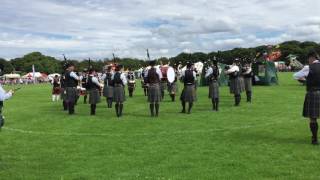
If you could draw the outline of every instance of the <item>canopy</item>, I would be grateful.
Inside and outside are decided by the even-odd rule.
[[[31,72],[23,76],[23,78],[47,78],[48,76],[47,75],[43,73],[37,72],[33,73]]]
[[[22,77],[18,74],[5,74],[4,77],[10,79],[18,79]]]

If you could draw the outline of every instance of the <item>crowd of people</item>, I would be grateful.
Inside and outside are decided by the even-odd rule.
[[[75,73],[75,66],[70,63],[66,65],[65,72],[61,77],[55,76],[53,83],[53,102],[61,98],[63,101],[63,109],[71,115],[75,113],[75,107],[81,94],[84,98],[84,103],[87,103],[87,96],[89,95],[90,112],[91,116],[96,114],[96,105],[101,102],[101,96],[105,97],[107,108],[112,108],[112,104],[114,103],[117,118],[123,116],[124,103],[126,100],[125,87],[128,86],[129,97],[133,97],[136,86],[136,77],[135,72],[130,69],[126,72],[123,71],[123,67],[120,65],[113,66],[111,65],[106,68],[100,77],[96,70],[91,68],[80,73]],[[167,90],[173,103],[175,102],[178,91],[178,79],[184,84],[181,92],[180,99],[182,108],[181,113],[191,114],[194,103],[197,101],[197,74],[193,63],[188,62],[185,69],[181,73],[176,65],[171,67],[174,71],[174,79],[169,82],[167,72],[169,66],[157,65],[155,61],[150,61],[149,66],[144,67],[142,74],[141,85],[150,107],[150,114],[153,118],[159,116],[160,103],[164,98]],[[247,102],[251,102],[252,98],[252,83],[253,75],[251,65],[249,61],[242,64],[239,59],[235,59],[233,64],[224,69],[219,69],[218,63],[215,59],[210,61],[211,63],[207,70],[205,75],[206,79],[209,83],[209,91],[208,96],[212,102],[212,111],[219,111],[219,76],[223,70],[229,75],[230,81],[230,93],[234,94],[235,101],[234,105],[239,107],[241,100],[241,94],[246,90]]]
[[[114,67],[110,66],[104,72],[102,78],[98,77],[96,70],[92,69],[86,70],[80,74],[75,73],[75,67],[71,62],[65,66],[65,72],[61,77],[56,76],[53,81],[53,101],[62,99],[63,103],[63,110],[67,111],[71,115],[75,114],[75,107],[81,94],[84,96],[84,103],[87,104],[87,96],[89,96],[90,114],[95,116],[96,112],[96,105],[101,102],[101,95],[105,97],[108,108],[112,108],[114,102],[115,104],[116,117],[123,117],[124,103],[126,101],[125,88],[128,85],[129,97],[133,97],[134,92],[136,85],[134,72],[130,70],[126,73],[123,72],[123,68],[120,64]],[[143,70],[141,83],[144,93],[148,100],[150,107],[150,113],[151,117],[158,117],[160,110],[160,104],[164,97],[165,89],[167,89],[173,102],[178,91],[178,79],[183,83],[183,88],[181,92],[180,98],[182,109],[181,113],[185,113],[190,114],[194,103],[197,99],[197,75],[192,63],[188,62],[185,70],[180,73],[175,66],[175,76],[173,81],[168,81],[166,74],[159,66],[156,66],[156,61],[150,61],[150,65]],[[209,97],[212,102],[212,111],[219,111],[219,76],[223,70],[229,76],[230,84],[230,93],[234,94],[235,106],[239,106],[241,101],[241,93],[246,91],[247,102],[252,102],[252,83],[253,75],[250,62],[240,63],[239,59],[235,59],[233,64],[223,69],[219,69],[217,61],[213,60],[210,66],[206,71],[205,77],[209,83]],[[317,120],[320,116],[320,57],[316,52],[312,51],[307,55],[309,64],[294,76],[301,81],[305,81],[307,91],[305,98],[303,110],[303,116],[310,119],[309,126],[312,134],[311,143],[318,146],[318,124]],[[3,101],[11,98],[15,90],[5,91],[0,84],[0,129],[4,123],[2,112]],[[0,74],[4,68],[0,66]]]

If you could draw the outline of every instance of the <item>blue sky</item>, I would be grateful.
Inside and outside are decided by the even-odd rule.
[[[320,42],[320,11],[316,10],[320,8],[320,2],[316,0],[270,0],[266,1],[254,0],[199,0],[195,1],[187,0],[165,0],[159,1],[149,0],[24,0],[2,0],[0,8],[0,56],[7,59],[21,56],[32,51],[39,51],[61,59],[61,54],[66,54],[71,58],[84,59],[88,58],[97,59],[107,57],[111,57],[113,53],[121,57],[127,57],[146,58],[145,49],[149,47],[152,58],[174,56],[181,52],[192,52],[201,51],[206,52],[231,49],[237,47],[249,47],[267,44],[276,44],[288,40],[313,41]]]

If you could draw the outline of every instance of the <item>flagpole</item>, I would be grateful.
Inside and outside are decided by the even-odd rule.
[[[32,67],[33,79],[35,85],[36,83],[35,70],[34,64],[33,63]]]

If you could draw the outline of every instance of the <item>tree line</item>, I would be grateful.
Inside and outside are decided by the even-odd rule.
[[[253,60],[257,53],[262,53],[268,50],[268,46],[259,46],[252,48],[235,48],[231,50],[206,53],[201,52],[187,53],[181,53],[174,57],[169,58],[163,57],[156,59],[159,62],[175,64],[185,64],[189,61],[194,62],[205,62],[209,59],[216,58],[220,62],[226,64],[231,64],[234,58],[244,58]],[[64,61],[59,60],[53,57],[48,56],[44,55],[39,52],[33,52],[19,58],[15,58],[8,61],[0,57],[0,64],[3,64],[5,68],[3,73],[19,72],[24,73],[32,71],[32,65],[34,65],[35,69],[40,72],[51,74],[52,73],[61,73],[63,70]],[[283,53],[279,60],[288,63],[288,59],[286,57],[290,54],[296,55],[301,63],[306,64],[306,57],[309,51],[314,50],[320,53],[320,44],[313,42],[308,41],[304,42],[294,41],[287,41],[287,42],[280,43],[278,49]],[[103,60],[90,60],[90,66],[100,71],[106,65],[114,62],[122,65],[126,68],[138,69],[148,64],[148,62],[142,59],[128,58],[121,58],[109,59],[107,58]],[[74,63],[79,71],[89,67],[89,60],[69,60]]]

